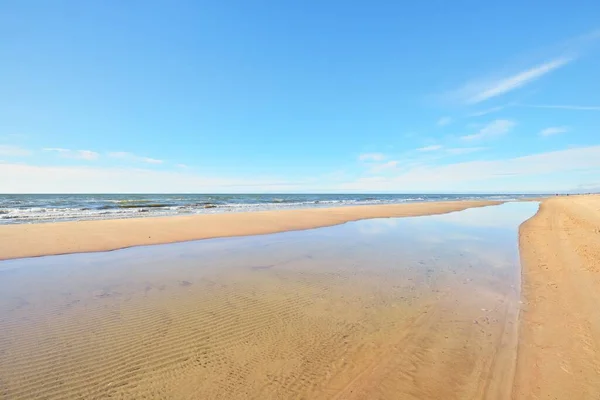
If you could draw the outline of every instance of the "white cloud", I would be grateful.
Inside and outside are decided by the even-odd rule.
[[[18,146],[6,145],[0,145],[0,156],[13,157],[20,157],[29,156],[33,153],[29,150]]]
[[[478,117],[486,115],[500,111],[508,107],[508,105],[504,105],[506,106],[500,106],[494,107],[480,111],[476,112],[474,112],[468,115],[470,117]]]
[[[185,164],[176,164],[175,166],[178,168],[186,169],[190,167],[189,166]]]
[[[163,162],[163,160],[156,159],[145,157],[143,157],[142,160],[144,162],[152,164],[162,164]]]
[[[541,136],[549,136],[568,132],[570,128],[563,126],[558,126],[556,127],[550,127],[542,130],[540,133]]]
[[[264,179],[258,178],[254,180],[239,178],[235,179],[206,177],[179,171],[174,172],[135,168],[104,168],[83,166],[69,167],[51,167],[25,164],[9,163],[0,164],[0,192],[7,193],[158,193],[187,193],[192,192],[217,193],[280,192],[285,191],[302,190],[298,185],[271,179]]]
[[[96,160],[100,157],[99,153],[93,151],[87,150],[73,150],[62,148],[44,148],[43,151],[59,153],[61,157],[73,159],[77,159],[91,161]]]
[[[516,124],[514,121],[502,119],[498,119],[491,122],[480,129],[477,133],[469,135],[462,136],[461,139],[466,140],[476,140],[488,138],[497,136],[505,134],[509,132]]]
[[[437,121],[437,125],[440,126],[445,126],[451,123],[452,121],[453,120],[449,117],[442,117]]]
[[[109,157],[114,158],[123,159],[132,157],[136,157],[131,153],[125,152],[109,152],[108,155]]]
[[[498,97],[525,86],[535,81],[557,69],[561,68],[575,60],[575,57],[567,57],[565,56],[556,58],[546,62],[512,74],[490,78],[477,79],[466,83],[457,89],[448,93],[444,96],[449,100],[466,104],[478,104],[490,99]]]
[[[7,193],[107,193],[130,192],[147,193],[218,192],[222,193],[265,192],[275,193],[288,192],[402,192],[406,193],[429,192],[494,192],[518,191],[525,192],[569,190],[596,182],[600,165],[600,145],[530,155],[505,159],[463,162],[441,165],[412,164],[403,162],[403,170],[395,169],[399,163],[382,163],[387,176],[364,177],[352,181],[347,175],[335,181],[328,178],[313,177],[293,182],[261,178],[249,179],[243,176],[234,179],[202,176],[184,171],[174,172],[135,168],[63,167],[47,167],[16,163],[0,163],[0,191]]]
[[[361,161],[381,161],[385,159],[385,155],[381,153],[364,153],[359,155],[358,159]]]
[[[398,165],[398,161],[389,161],[387,162],[373,165],[369,170],[372,173],[377,173],[388,170],[396,168]]]
[[[427,152],[436,151],[442,149],[443,146],[441,145],[432,145],[423,147],[417,149],[417,151],[422,152]]]
[[[79,150],[77,152],[76,150],[74,157],[72,157],[76,159],[91,160],[95,160],[99,158],[99,154],[95,152],[87,150]]]
[[[557,69],[566,65],[574,59],[566,57],[561,57],[542,64],[541,64],[507,77],[494,80],[482,84],[465,100],[469,104],[476,104],[497,96],[510,92],[538,79],[547,74]]]
[[[461,148],[450,148],[445,150],[448,154],[453,155],[463,155],[481,151],[487,150],[487,147],[463,147]]]
[[[111,152],[107,154],[109,157],[128,161],[133,162],[141,162],[151,164],[162,164],[164,160],[155,159],[147,157],[138,156],[132,153],[128,152]]]
[[[388,191],[416,192],[425,191],[451,192],[487,190],[495,192],[510,191],[520,191],[525,192],[570,190],[578,184],[587,183],[580,181],[582,171],[600,168],[600,146],[591,146],[530,155],[508,159],[462,162],[443,165],[423,165],[414,167],[399,175],[387,178],[377,177],[377,180],[363,178],[337,186],[340,191],[362,191],[367,192]],[[560,174],[564,177],[561,181],[557,180]]]
[[[521,88],[571,63],[587,52],[591,51],[593,46],[600,38],[600,29],[557,43],[543,51],[551,50],[553,58],[547,59],[543,62],[534,65],[510,72],[498,73],[481,77],[467,82],[457,89],[440,96],[453,103],[478,104],[491,99],[496,98]],[[490,109],[492,113],[497,110]]]

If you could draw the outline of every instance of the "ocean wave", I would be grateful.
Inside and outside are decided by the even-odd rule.
[[[138,203],[136,204],[120,204],[116,207],[123,209],[134,208],[161,208],[174,206],[174,204],[162,203]]]
[[[56,196],[22,195],[18,198],[14,195],[0,196],[0,224],[5,224],[124,218],[220,213],[225,212],[246,212],[285,209],[312,208],[378,204],[394,204],[411,202],[471,199],[486,199],[509,200],[521,198],[523,195],[506,195],[502,194],[486,195],[446,195],[442,194],[424,195],[282,195],[151,195],[128,199],[123,195],[74,195]]]

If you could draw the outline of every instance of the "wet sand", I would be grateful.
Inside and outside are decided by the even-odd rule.
[[[133,248],[116,251],[3,261],[0,266],[0,398],[173,399],[506,399],[511,395],[517,346],[517,332],[520,272],[518,262],[517,229],[520,222],[534,214],[538,205],[531,203],[514,203],[429,217],[366,220],[314,230]]]
[[[133,246],[179,242],[199,239],[264,234],[323,227],[370,218],[401,217],[438,214],[501,203],[492,201],[449,201],[388,205],[360,206],[222,214],[210,214],[176,217],[141,218],[131,219],[10,225],[0,226],[0,260],[28,257],[121,249]]]
[[[515,398],[524,399],[600,399],[600,196],[573,196],[548,199],[543,202],[537,215],[522,225],[520,231],[520,244],[523,267],[523,287],[524,303],[521,315],[521,323],[519,353],[515,383]]]

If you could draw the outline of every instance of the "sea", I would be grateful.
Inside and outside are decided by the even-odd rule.
[[[16,224],[143,217],[150,217],[271,210],[362,205],[391,204],[455,200],[515,200],[533,195],[527,194],[0,194],[0,224]]]

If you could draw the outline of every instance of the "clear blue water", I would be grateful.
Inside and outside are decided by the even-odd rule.
[[[376,204],[388,204],[414,202],[472,199],[512,200],[532,195],[504,194],[0,194],[0,224],[9,224],[101,219],[128,218],[136,217],[181,215],[228,212],[257,211],[265,210]]]

